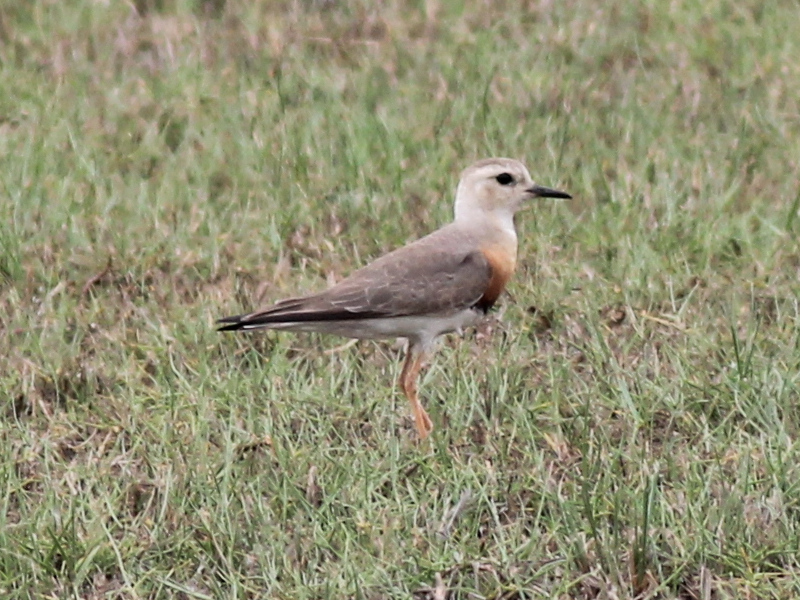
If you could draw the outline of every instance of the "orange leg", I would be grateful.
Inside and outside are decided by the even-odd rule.
[[[401,388],[411,404],[414,415],[416,427],[420,439],[426,439],[433,429],[432,421],[420,402],[417,387],[417,380],[424,358],[424,353],[413,345],[410,342],[399,382]]]

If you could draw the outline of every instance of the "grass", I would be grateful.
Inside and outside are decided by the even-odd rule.
[[[798,218],[800,161],[800,51],[792,2],[416,2],[255,2],[140,0],[130,3],[36,1],[0,4],[0,199],[0,594],[5,598],[491,598],[682,598],[796,598],[800,593]],[[521,264],[498,313],[474,332],[446,339],[421,385],[437,429],[430,445],[415,443],[409,408],[393,388],[402,351],[395,344],[366,342],[340,349],[341,339],[289,334],[219,335],[213,319],[289,295],[323,288],[365,262],[450,220],[457,172],[474,160],[492,155],[519,157],[542,184],[568,189],[575,201],[539,204],[519,216]]]

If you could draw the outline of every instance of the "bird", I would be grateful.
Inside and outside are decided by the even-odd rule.
[[[454,220],[428,235],[383,255],[322,292],[282,300],[264,309],[219,319],[219,331],[267,329],[322,333],[362,339],[407,338],[407,351],[398,384],[411,406],[419,439],[424,440],[433,431],[433,424],[419,397],[418,386],[419,374],[436,338],[446,333],[457,332],[477,323],[495,304],[515,270],[518,241],[514,220],[515,213],[535,198],[571,199],[569,193],[535,184],[523,163],[510,158],[489,158],[478,161],[462,171],[455,195]]]

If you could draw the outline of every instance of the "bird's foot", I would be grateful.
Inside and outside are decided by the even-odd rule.
[[[433,430],[433,425],[432,421],[427,413],[421,405],[416,405],[414,408],[415,424],[420,440],[426,440]]]

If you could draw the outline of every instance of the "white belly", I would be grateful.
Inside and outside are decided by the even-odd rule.
[[[273,324],[270,328],[283,330],[329,333],[346,337],[365,339],[375,339],[403,337],[426,345],[436,337],[442,334],[461,330],[476,323],[483,314],[478,310],[466,309],[458,312],[433,316],[409,316],[365,319],[361,320],[339,321],[301,322]]]

